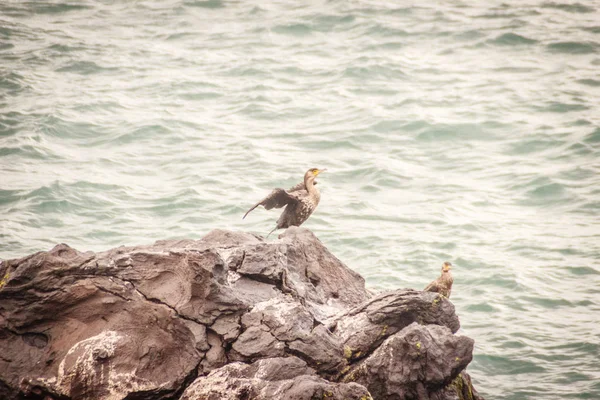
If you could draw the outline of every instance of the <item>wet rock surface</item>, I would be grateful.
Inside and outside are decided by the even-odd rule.
[[[254,399],[479,399],[464,369],[472,358],[473,340],[455,334],[460,325],[451,302],[437,294],[405,289],[374,295],[366,291],[363,278],[335,258],[309,230],[292,227],[272,243],[250,234],[216,230],[199,240],[160,241],[148,246],[122,247],[99,253],[83,253],[61,244],[50,251],[0,263],[0,398],[9,399]]]

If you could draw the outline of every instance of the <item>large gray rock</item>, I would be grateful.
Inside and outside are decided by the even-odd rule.
[[[303,359],[323,373],[327,372],[334,374],[346,365],[340,340],[321,324],[318,324],[315,318],[304,305],[290,298],[281,299],[276,298],[255,305],[252,310],[243,316],[242,321],[244,332],[232,345],[231,359],[241,361],[250,361],[267,356],[280,356],[284,354],[293,354]]]
[[[368,388],[375,399],[388,400],[411,399],[429,399],[432,393],[442,390],[456,378],[460,372],[464,370],[472,358],[473,340],[467,337],[453,335],[448,328],[436,325],[421,325],[416,322],[388,338],[371,354],[366,358],[355,364],[351,369],[344,373],[343,382],[356,382],[362,384]]]
[[[380,294],[374,297],[363,304],[350,310],[327,321],[328,326],[342,341],[346,357],[353,360],[365,357],[381,344],[385,339],[415,322],[422,324],[430,324],[446,326],[454,333],[459,329],[460,325],[453,305],[448,299],[436,293],[409,290],[397,290]]]
[[[119,277],[119,267],[113,267],[115,274],[95,275],[98,271],[89,265],[96,257],[91,253],[80,253],[63,244],[49,252],[36,254],[20,260],[7,262],[0,273],[8,276],[7,282],[0,290],[0,379],[0,399],[16,398],[19,393],[30,394],[45,393],[77,399],[113,399],[122,398],[131,393],[144,393],[147,398],[163,398],[176,392],[194,372],[202,357],[196,348],[194,335],[173,309],[158,302],[149,301],[131,283]]]
[[[319,377],[304,361],[292,356],[283,358],[268,358],[259,360],[251,364],[235,362],[212,372],[207,376],[196,379],[186,390],[180,400],[238,400],[242,399],[265,400],[277,399],[296,400],[327,399],[336,400],[357,399],[367,400],[371,398],[365,387],[354,383],[333,383]]]
[[[450,385],[448,385],[442,389],[431,393],[430,396],[430,400],[484,400],[475,389],[472,384],[471,379],[467,372],[463,371],[454,379]]]
[[[459,393],[474,393],[464,368],[473,354],[470,339],[453,335],[460,325],[451,302],[435,294],[405,289],[373,296],[364,287],[364,280],[333,256],[309,230],[292,227],[272,243],[250,234],[216,230],[199,240],[160,241],[148,246],[122,247],[99,253],[82,253],[64,245],[17,260],[0,262],[0,399],[73,399],[90,400],[137,399],[301,399],[320,398],[369,400],[369,387],[375,399],[416,398],[425,392],[437,399],[449,400]],[[423,364],[421,359],[409,356],[403,343],[417,336],[423,351],[441,361]],[[401,365],[403,371],[421,371],[407,374],[392,371]]]

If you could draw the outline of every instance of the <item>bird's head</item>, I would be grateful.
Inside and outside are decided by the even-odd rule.
[[[326,169],[312,168],[305,173],[305,174],[304,178],[305,182],[310,180],[314,181],[315,178],[321,173],[327,170]]]
[[[442,268],[442,272],[449,272],[451,269],[452,265],[451,263],[446,261],[446,262],[443,263]]]

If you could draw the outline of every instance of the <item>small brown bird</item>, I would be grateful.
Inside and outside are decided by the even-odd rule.
[[[247,211],[243,218],[260,205],[267,209],[286,207],[277,222],[276,227],[266,236],[268,237],[273,231],[291,226],[299,226],[308,219],[319,203],[320,199],[320,193],[316,186],[315,178],[327,169],[310,168],[305,174],[303,182],[298,184],[286,191],[286,190],[279,188],[274,189],[269,195],[257,203]]]
[[[435,292],[439,293],[449,299],[453,282],[453,278],[450,269],[451,271],[452,264],[449,262],[444,262],[442,266],[442,272],[441,276],[429,284],[423,291]]]

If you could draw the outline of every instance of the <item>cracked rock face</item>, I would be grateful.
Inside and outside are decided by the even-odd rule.
[[[80,399],[106,399],[121,398],[131,392],[151,392],[159,395],[176,392],[201,359],[195,345],[194,335],[171,308],[145,299],[132,284],[116,275],[95,275],[88,266],[94,259],[93,255],[76,251],[64,245],[59,245],[49,252],[37,254],[15,262],[7,262],[9,281],[0,291],[0,379],[8,388],[0,389],[0,398],[12,398],[20,391],[26,394],[40,392]]]
[[[460,324],[452,303],[444,297],[436,293],[424,292],[412,290],[397,290],[377,295],[365,303],[327,321],[328,326],[342,341],[347,357],[354,360],[362,358],[369,354],[376,348],[388,337],[400,331],[415,322],[426,325],[430,324],[446,326],[454,333],[459,329]]]
[[[434,393],[445,388],[468,364],[471,360],[474,341],[468,337],[453,335],[448,328],[435,325],[421,325],[415,322],[387,339],[371,354],[346,372],[342,381],[361,383],[369,389],[374,398],[389,399],[427,399]]]
[[[148,246],[122,247],[99,253],[82,253],[62,244],[47,252],[40,252],[24,258],[0,262],[0,398],[108,400],[117,399],[371,399],[423,398],[423,392],[437,399],[467,398],[457,393],[474,393],[464,369],[472,357],[472,340],[452,334],[460,327],[452,303],[436,294],[404,289],[372,297],[364,287],[364,280],[333,256],[309,230],[292,227],[272,243],[250,234],[216,230],[199,240],[160,241]],[[414,351],[415,340],[421,343],[420,358]]]
[[[224,400],[234,400],[247,399],[260,400],[281,399],[300,400],[323,399],[371,399],[366,387],[353,383],[333,383],[319,377],[313,369],[307,366],[305,362],[294,356],[262,359],[251,364],[235,362],[212,372],[208,376],[199,378],[183,393],[181,400],[219,399]]]

